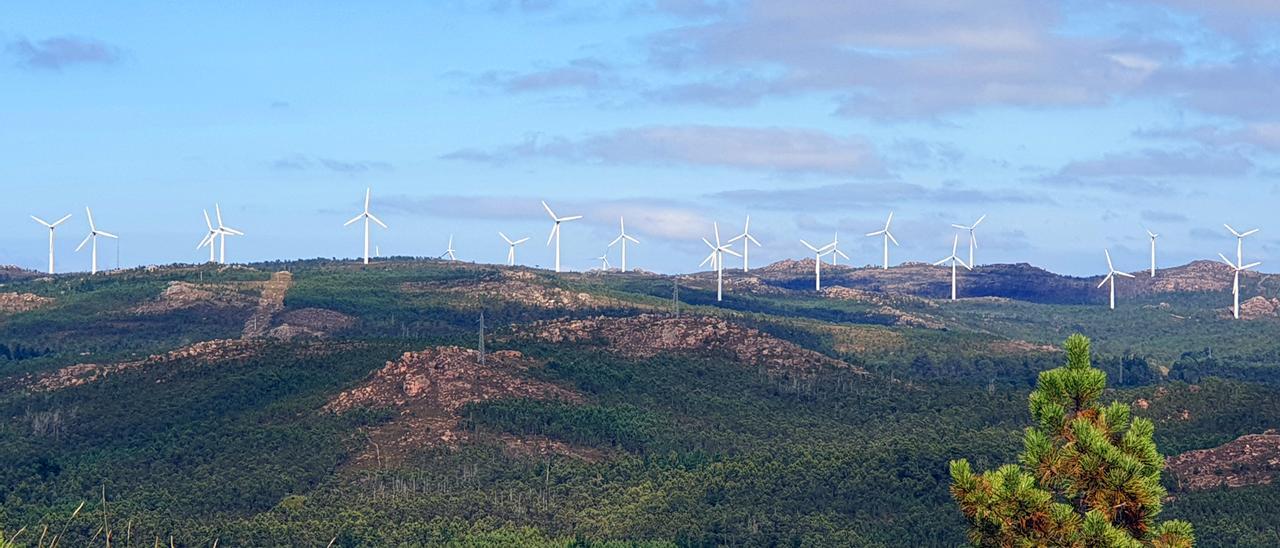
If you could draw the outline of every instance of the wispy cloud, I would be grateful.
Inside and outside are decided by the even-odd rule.
[[[324,157],[314,157],[303,155],[292,155],[272,161],[270,165],[273,169],[287,171],[296,171],[320,169],[348,175],[354,175],[377,171],[389,171],[394,168],[390,163],[379,161],[359,161],[341,160]]]
[[[1280,152],[1280,123],[1257,122],[1234,128],[1226,128],[1206,125],[1176,128],[1144,129],[1136,131],[1134,135],[1142,138],[1197,142],[1205,145],[1219,147],[1244,146],[1271,152]]]
[[[1138,151],[1108,154],[1100,158],[1072,161],[1063,166],[1055,173],[1041,178],[1041,182],[1056,185],[1069,184],[1098,187],[1126,193],[1145,193],[1176,190],[1175,182],[1226,177],[1241,177],[1251,174],[1255,167],[1251,160],[1237,151],[1218,149],[1189,148],[1176,150],[1146,149]]]
[[[539,69],[526,72],[498,71],[484,72],[473,81],[480,86],[496,88],[508,93],[528,93],[574,89],[587,90],[595,90],[620,86],[621,82],[610,65],[598,59],[592,58],[578,58],[560,66]]]
[[[837,184],[796,189],[744,190],[729,191],[713,194],[712,198],[760,209],[806,211],[877,207],[906,203],[994,204],[999,203],[1027,204],[1052,203],[1052,199],[1041,193],[1033,193],[1010,188],[1002,189],[997,188],[979,189],[956,184],[933,187],[903,182],[884,181]]]
[[[887,171],[879,155],[869,143],[860,137],[838,136],[814,130],[783,128],[753,128],[695,125],[678,126],[652,126],[619,130],[578,139],[532,137],[521,143],[491,150],[465,149],[446,154],[442,158],[502,164],[518,159],[544,158],[614,164],[722,167],[766,172],[803,173],[872,177],[886,177]]]
[[[16,57],[20,66],[32,69],[57,70],[77,65],[111,65],[117,63],[121,57],[120,49],[97,39],[74,36],[59,36],[36,41],[23,38],[9,42],[5,48],[8,53]]]

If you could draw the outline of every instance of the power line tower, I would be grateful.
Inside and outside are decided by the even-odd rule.
[[[484,312],[482,308],[480,312],[479,325],[479,343],[478,347],[479,351],[479,363],[484,366],[486,362],[485,335],[485,327]]]
[[[680,313],[679,306],[679,288],[678,279],[673,278],[673,299],[672,299],[675,317],[679,317]]]

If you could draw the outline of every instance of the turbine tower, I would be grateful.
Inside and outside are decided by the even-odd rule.
[[[76,249],[77,253],[88,243],[92,240],[91,266],[91,274],[96,274],[97,270],[97,240],[99,236],[102,236],[114,239],[119,239],[116,235],[103,231],[97,229],[94,223],[90,208],[86,207],[86,213],[91,231]]]
[[[1159,235],[1149,230],[1146,230],[1150,240],[1150,259],[1151,257],[1150,275],[1154,278],[1156,274],[1156,241]]]
[[[1131,274],[1115,270],[1108,250],[1104,249],[1109,271],[1107,275],[1098,286],[1098,289],[1110,282],[1110,309],[1115,310],[1115,277],[1120,276],[1130,278],[1135,277]]]
[[[1234,302],[1233,309],[1233,315],[1235,319],[1240,319],[1240,277],[1241,273],[1249,269],[1259,266],[1262,262],[1255,262],[1245,265],[1239,262],[1233,263],[1224,255],[1219,253],[1220,258],[1232,268],[1234,272],[1233,289]]]
[[[554,224],[548,238],[547,245],[551,245],[553,239],[555,243],[555,272],[559,273],[561,271],[560,266],[560,241],[561,223],[581,219],[581,215],[558,217],[552,210],[546,202],[542,201],[544,208],[552,219]]]
[[[364,223],[363,263],[367,265],[369,262],[369,241],[370,229],[369,222],[373,221],[385,229],[388,227],[383,222],[369,212],[371,189],[367,188],[363,212],[345,223],[343,226],[348,226],[357,221],[363,219]]]
[[[514,241],[507,237],[503,232],[499,231],[498,233],[503,240],[509,245],[509,250],[507,256],[507,266],[514,266],[515,262],[515,250],[516,246],[525,242],[530,239],[527,236]]]
[[[743,250],[742,254],[743,262],[743,271],[746,272],[749,270],[749,252],[750,244],[754,243],[758,248],[762,245],[750,234],[749,229],[750,217],[748,214],[744,225],[744,229],[742,233],[730,239],[727,243],[733,243],[739,239],[743,240]]]
[[[821,277],[821,260],[822,256],[835,251],[836,242],[829,243],[821,247],[816,247],[801,238],[800,242],[814,253],[815,257],[815,291],[820,291],[821,287],[820,283]]]
[[[949,261],[951,262],[951,301],[957,300],[957,265],[963,266],[967,269],[972,270],[971,263],[967,264],[957,256],[958,242],[958,233],[953,240],[953,249],[951,255],[934,263],[935,266],[940,266]],[[975,223],[971,226],[975,226],[979,223]]]
[[[49,229],[49,255],[48,274],[55,274],[55,253],[54,242],[55,238],[54,235],[56,227],[70,218],[72,214],[68,214],[60,219],[52,223],[47,222],[40,218],[33,215],[30,216],[32,219]]]
[[[723,277],[723,257],[724,253],[740,257],[740,255],[726,244],[721,243],[718,227],[718,223],[713,223],[715,235],[716,244],[713,244],[705,238],[702,239],[711,250],[710,254],[702,262],[699,266],[710,262],[717,275],[717,301],[722,301]]]
[[[217,229],[220,234],[220,254],[219,263],[226,264],[225,254],[226,244],[226,236],[233,235],[243,236],[244,233],[224,225],[220,211],[220,206],[215,203],[215,212],[218,225]]]
[[[454,235],[452,233],[449,237],[447,247],[444,253],[441,254],[441,257],[446,257],[450,261],[457,261],[453,244]]]
[[[867,233],[866,236],[870,237],[879,236],[883,236],[884,244],[884,252],[883,269],[888,269],[889,265],[889,243],[892,242],[895,246],[900,245],[890,232],[890,226],[893,216],[893,212],[890,213],[883,229],[875,232]]]
[[[207,232],[198,245],[196,249],[198,250],[206,246],[209,247],[209,263],[217,263],[216,252],[214,244],[221,233],[219,229],[215,228],[212,224],[206,210],[202,210],[207,226]]]
[[[969,260],[967,268],[971,269],[975,265],[974,260],[974,251],[977,246],[976,239],[975,230],[980,223],[985,219],[986,215],[984,214],[969,226],[957,224],[951,225],[955,228],[968,231],[969,237]]]
[[[606,255],[607,253],[607,249],[612,247],[616,244],[621,244],[621,271],[625,273],[627,270],[627,255],[626,253],[628,241],[638,244],[638,240],[625,233],[625,226],[623,218],[620,215],[620,235],[611,242],[606,249]]]

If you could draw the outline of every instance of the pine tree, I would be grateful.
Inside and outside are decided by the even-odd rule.
[[[1155,524],[1165,492],[1159,481],[1164,462],[1153,441],[1154,425],[1149,419],[1131,417],[1129,405],[1118,402],[1103,406],[1097,402],[1106,385],[1106,374],[1090,365],[1090,342],[1079,333],[1068,338],[1064,345],[1068,360],[1065,366],[1040,373],[1037,387],[1029,397],[1029,408],[1037,425],[1026,429],[1020,465],[1010,464],[989,472],[974,474],[967,460],[951,461],[952,493],[969,523],[969,540],[976,546],[1148,547],[1163,548],[1190,547],[1195,543],[1191,524],[1179,520]]]

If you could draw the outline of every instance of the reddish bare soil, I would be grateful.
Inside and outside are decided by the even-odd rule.
[[[298,337],[323,338],[349,328],[356,322],[354,317],[331,310],[319,308],[304,308],[289,311],[279,315],[275,321],[279,324],[266,334],[271,337],[282,340],[291,340]]]
[[[769,372],[798,371],[812,371],[822,367],[854,368],[845,363],[753,329],[741,326],[719,318],[691,316],[673,317],[654,315],[640,315],[632,317],[601,317],[577,320],[558,320],[537,322],[523,329],[521,335],[552,343],[593,343],[623,355],[637,357],[650,357],[663,352],[726,352],[743,364],[766,368]]]
[[[598,308],[637,308],[636,304],[582,292],[571,291],[538,282],[538,278],[531,273],[519,271],[503,271],[501,280],[483,280],[461,284],[454,282],[407,282],[401,285],[402,291],[409,293],[441,293],[462,295],[470,299],[505,301],[511,301],[535,308],[574,310]]]
[[[274,273],[263,289],[256,309],[252,316],[246,321],[241,337],[245,339],[260,337],[266,334],[272,322],[272,316],[283,309],[285,296],[292,283],[292,276],[290,272],[283,271]]]
[[[400,461],[417,449],[430,446],[455,446],[470,439],[472,433],[459,428],[461,408],[469,403],[506,398],[555,399],[571,402],[583,401],[579,394],[546,382],[525,378],[521,372],[541,365],[516,351],[499,351],[488,354],[484,365],[478,364],[478,351],[457,347],[435,347],[416,352],[405,353],[398,360],[388,363],[358,387],[342,392],[324,407],[329,411],[342,414],[355,408],[390,409],[396,413],[395,419],[368,430],[369,448],[355,459],[354,466],[382,466]],[[525,452],[541,454],[572,452],[563,443],[527,439],[516,442],[508,440],[508,446]]]
[[[151,366],[181,360],[193,359],[199,363],[214,363],[222,361],[242,359],[256,354],[263,344],[257,342],[237,340],[212,340],[198,343],[162,354],[153,355],[143,359],[109,364],[76,364],[33,378],[28,378],[25,383],[33,391],[39,392],[60,390],[65,388],[82,385],[100,380],[113,373]]]
[[[1167,459],[1166,468],[1176,478],[1178,490],[1194,491],[1225,487],[1232,488],[1245,486],[1271,484],[1280,474],[1280,434],[1273,430],[1262,434],[1246,435],[1215,448],[1187,452]]]
[[[196,284],[172,280],[155,300],[144,303],[134,308],[133,312],[139,314],[161,314],[173,311],[193,308],[199,306],[207,306],[223,308],[247,308],[253,305],[254,299],[250,296],[240,292],[239,289],[262,284]]]

